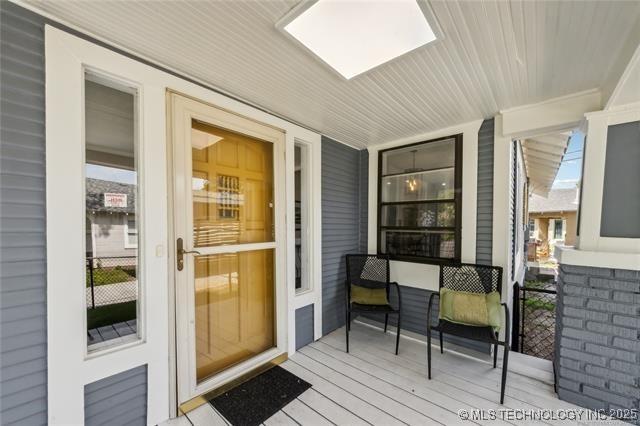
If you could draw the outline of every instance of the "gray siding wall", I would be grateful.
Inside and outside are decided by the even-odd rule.
[[[86,385],[84,390],[85,422],[86,426],[108,425],[112,426],[125,425],[146,425],[147,399],[147,366],[143,365]]]
[[[45,141],[44,20],[39,16],[7,1],[0,1],[1,32],[0,71],[1,114],[0,119],[0,300],[0,416],[3,425],[17,423],[26,425],[47,424],[47,368],[45,222]]]
[[[344,310],[345,296],[344,282],[346,278],[345,254],[358,253],[361,249],[361,226],[362,216],[360,199],[361,157],[360,151],[322,136],[322,299],[323,334],[326,334],[345,324],[345,314]]]
[[[477,193],[477,210],[476,263],[488,265],[492,264],[493,198],[493,177],[494,155],[494,119],[484,120],[480,128],[478,138],[478,170]]]
[[[314,341],[314,304],[309,304],[309,305],[296,309],[295,314],[295,334],[296,350],[301,348]]]
[[[556,306],[556,341],[555,362],[558,379],[558,394],[561,399],[592,409],[640,409],[640,271],[625,270],[568,265],[562,264],[559,269],[558,288],[558,302]],[[633,423],[640,424],[640,418],[626,418]]]
[[[604,183],[603,193],[602,212],[600,235],[607,237],[632,238],[640,238],[640,184],[640,166],[640,121],[609,126],[607,136]]]
[[[359,151],[359,183],[360,187],[359,196],[360,222],[360,230],[359,251],[362,253],[368,253],[368,190],[369,178],[368,180],[369,154],[367,149]]]

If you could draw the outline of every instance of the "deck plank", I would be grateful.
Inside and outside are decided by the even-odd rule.
[[[487,355],[485,359],[476,358],[457,353],[453,351],[448,351],[445,344],[445,355],[441,355],[436,347],[432,347],[432,368],[437,368],[441,365],[448,368],[453,364],[464,368],[466,372],[471,374],[487,383],[499,383],[501,374],[502,350],[499,349],[498,368],[492,369],[492,359]],[[543,381],[520,375],[515,373],[513,380],[514,387],[533,392],[542,396],[553,394],[553,386]],[[426,367],[426,341],[419,342],[414,339],[407,338],[402,340],[404,344],[399,355],[414,362],[418,362]],[[383,342],[379,339],[395,342],[395,336],[391,333],[383,334],[371,326],[355,323],[356,331],[365,334],[375,341]],[[344,343],[344,332],[340,329],[331,333],[332,337],[341,336]]]
[[[208,402],[195,409],[186,414],[187,417],[191,422],[194,426],[226,426],[229,424]]]
[[[346,354],[322,342],[317,342],[311,345],[312,349],[326,354],[358,369],[366,371],[389,384],[396,386],[436,405],[447,410],[458,418],[458,410],[463,409],[471,410],[476,409],[496,409],[505,408],[489,400],[476,397],[459,389],[443,387],[438,383],[429,383],[412,372],[399,371],[402,367],[398,365],[394,365],[392,370],[388,369],[389,363],[379,359],[371,362],[357,355]],[[479,421],[478,424],[507,425],[511,423],[499,420]]]
[[[290,360],[280,365],[284,368],[308,382],[312,384],[313,388],[327,398],[340,405],[358,417],[369,423],[374,425],[381,424],[392,426],[402,425],[403,423],[382,410],[357,396],[352,394],[330,382],[321,376],[307,369],[296,363]]]
[[[326,418],[298,399],[295,399],[281,409],[283,410],[286,414],[297,422],[303,425],[326,426],[332,426],[335,424],[326,419]]]
[[[370,424],[340,405],[321,394],[312,387],[297,398],[331,422],[338,425],[343,424],[347,424],[353,426],[365,426]]]
[[[433,367],[432,380],[425,383],[433,383],[437,389],[450,389],[454,394],[459,393],[461,397],[466,393],[470,393],[484,399],[490,405],[499,401],[499,388],[492,385],[483,385],[481,380],[469,380],[469,376],[463,379],[446,369]],[[350,352],[365,360],[375,363],[379,362],[388,363],[389,368],[399,374],[405,373],[407,377],[416,377],[426,379],[426,361],[422,364],[410,359],[403,358],[387,352],[374,345],[361,346],[353,345]],[[505,395],[505,408],[534,409],[538,408],[510,396],[508,379]],[[321,339],[321,343],[328,345],[338,350],[343,349],[339,342],[329,337]]]
[[[393,417],[406,424],[431,424],[442,423],[433,419],[387,395],[360,381],[353,379],[318,362],[308,357],[301,353],[296,353],[290,359],[296,363],[324,378],[353,395],[357,395],[362,399],[377,407]]]
[[[456,383],[462,389],[475,386],[495,392],[497,402],[499,393],[501,368],[493,369],[491,363],[448,351],[442,356],[434,346],[432,351],[433,359],[433,379],[445,383]],[[423,377],[426,377],[426,343],[410,338],[402,339],[398,356],[393,355],[392,350],[385,351],[386,346],[395,344],[395,337],[389,333],[385,335],[375,328],[355,322],[351,329],[356,332],[350,335],[350,340],[357,343],[350,348],[352,353],[359,350],[359,354],[373,352],[384,357],[388,361],[394,363],[398,366],[408,367]],[[512,408],[522,410],[536,410],[540,409],[563,410],[570,409],[585,410],[581,407],[559,400],[549,385],[540,381],[509,371],[503,408]],[[322,343],[328,344],[339,350],[344,350],[344,329],[339,329],[320,339]],[[567,425],[572,422],[551,420],[546,423]]]
[[[296,426],[302,424],[296,421],[284,412],[281,409],[263,423],[266,426]]]
[[[437,375],[436,371],[443,372],[458,376],[463,380],[475,382],[485,387],[499,390],[500,386],[501,372],[500,363],[497,369],[492,368],[492,364],[450,351],[445,350],[445,354],[441,355],[438,350],[432,348],[432,376]],[[519,375],[510,371],[508,377],[506,393],[515,394],[526,397],[528,402],[537,407],[535,402],[541,399],[546,402],[560,401],[555,397],[552,387],[540,381]],[[424,376],[426,376],[426,352],[425,343],[409,339],[403,339],[399,357],[403,360],[419,366],[422,370]],[[357,332],[349,336],[365,344],[367,348],[373,346],[385,347],[383,340],[379,340],[379,345],[371,345],[372,340],[382,339],[393,341],[395,337],[379,333],[369,327],[356,324]],[[344,335],[338,330],[323,338],[323,340],[344,341]],[[560,408],[567,408],[570,406],[566,404]]]
[[[392,399],[438,422],[446,424],[461,424],[466,422],[462,421],[457,414],[457,409],[464,408],[463,404],[458,401],[457,408],[451,408],[450,401],[443,398],[438,398],[433,393],[427,396],[435,397],[441,403],[449,406],[446,407],[420,395],[410,386],[399,386],[399,376],[393,377],[384,374],[383,370],[374,365],[362,363],[356,366],[341,357],[333,357],[312,347],[305,347],[301,352],[312,359],[358,382],[365,384]],[[384,380],[379,376],[385,376],[388,380]]]

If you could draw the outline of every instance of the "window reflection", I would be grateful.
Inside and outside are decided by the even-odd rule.
[[[194,246],[198,247],[274,241],[273,160],[273,144],[194,120],[192,124],[191,140],[192,154],[192,188],[194,235]]]
[[[86,270],[85,295],[87,311],[87,339],[89,352],[135,340],[138,336],[138,301],[139,297],[138,268],[138,247],[139,229],[137,217],[137,201],[138,195],[135,120],[135,91],[123,87],[119,89],[103,84],[104,80],[88,75],[85,82],[85,137],[86,251],[85,266]]]

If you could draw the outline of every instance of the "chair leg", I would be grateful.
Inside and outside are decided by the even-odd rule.
[[[494,347],[494,353],[493,368],[496,368],[497,366],[497,358],[498,348],[498,344],[495,344]]]
[[[504,343],[504,354],[503,361],[501,387],[501,391],[500,404],[504,404],[504,399],[506,380],[508,368],[508,361],[509,347],[508,343]]]
[[[388,324],[388,314],[385,314],[384,332],[386,335]]]
[[[440,331],[439,335],[440,351],[442,355],[443,353],[443,333],[441,332]]]
[[[431,377],[431,328],[427,326],[427,354],[428,374],[428,378],[430,381]]]
[[[401,317],[400,313],[398,314],[397,325],[396,345],[395,351],[395,355],[398,355],[399,345],[400,336],[401,324]]]
[[[347,309],[346,316],[346,324],[345,328],[346,342],[346,352],[349,353],[349,341],[350,321],[350,313]]]

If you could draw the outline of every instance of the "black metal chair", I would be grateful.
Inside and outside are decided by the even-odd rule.
[[[349,353],[349,336],[352,313],[379,314],[385,314],[384,332],[386,333],[388,324],[389,315],[397,315],[397,330],[395,355],[397,355],[399,343],[401,322],[401,294],[399,285],[394,282],[390,282],[389,261],[389,257],[384,255],[350,254],[346,256],[347,273],[346,288],[346,352]],[[395,286],[397,294],[397,308],[395,308],[389,303],[382,305],[373,305],[356,303],[351,301],[351,286],[353,285],[373,289],[380,289],[385,288],[388,302],[389,298],[389,292],[390,286]]]
[[[427,348],[428,378],[431,379],[431,330],[439,332],[440,352],[443,353],[443,333],[478,341],[486,342],[494,345],[494,352],[493,367],[496,368],[497,362],[497,353],[499,345],[504,347],[500,403],[504,403],[504,396],[508,363],[509,344],[508,340],[510,335],[509,309],[505,303],[500,303],[504,307],[505,315],[504,319],[505,325],[505,341],[499,341],[499,333],[491,327],[465,325],[451,322],[440,318],[437,325],[432,325],[432,308],[433,300],[436,296],[440,297],[439,293],[433,293],[429,299],[427,315]],[[440,270],[439,289],[446,288],[452,290],[483,294],[487,294],[496,291],[501,294],[503,269],[500,267],[470,264],[460,264],[442,265]]]

